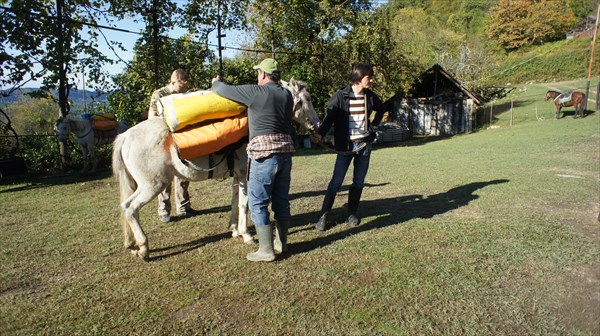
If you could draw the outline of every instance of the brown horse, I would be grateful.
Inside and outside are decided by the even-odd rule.
[[[572,92],[571,99],[567,102],[560,101],[568,95],[556,91],[550,90],[546,92],[545,100],[553,99],[557,111],[556,114],[556,119],[560,119],[560,112],[562,107],[567,106],[574,106],[575,110],[574,118],[584,117],[584,104],[586,97],[583,93],[576,91]]]

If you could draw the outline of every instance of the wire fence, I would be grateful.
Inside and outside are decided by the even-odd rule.
[[[490,102],[483,106],[483,110],[477,119],[480,126],[485,125],[493,127],[494,124],[502,124],[507,123],[509,127],[516,123],[534,120],[540,121],[551,118],[555,118],[557,110],[553,101],[540,101],[540,94],[530,94],[511,98],[507,98]],[[600,111],[600,80],[595,88],[590,87],[589,94],[586,98],[587,106],[584,106],[586,113],[595,112]],[[575,107],[571,106],[563,106],[560,113],[565,116],[575,115]],[[577,91],[585,93],[586,88],[570,88],[569,90]],[[564,92],[565,90],[548,86],[549,90]]]

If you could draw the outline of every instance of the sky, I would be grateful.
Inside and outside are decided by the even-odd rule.
[[[118,31],[107,29],[100,29],[108,41],[116,41],[121,42],[126,51],[122,51],[115,48],[113,51],[103,37],[99,35],[99,50],[108,57],[114,60],[114,64],[107,64],[105,69],[112,75],[120,73],[124,70],[126,64],[119,59],[129,62],[133,59],[133,47],[136,41],[140,38],[139,34]],[[227,36],[222,39],[222,46],[239,47],[246,42],[247,36],[241,31],[222,31]],[[137,23],[132,20],[124,20],[113,23],[117,28],[133,32],[140,32],[143,28],[143,23]],[[218,48],[210,46],[218,44],[216,29],[215,31],[209,34],[209,47],[216,53]],[[177,38],[181,36],[186,32],[182,29],[176,29],[165,34],[171,38]],[[223,52],[223,57],[228,58],[234,57],[240,52],[232,49],[225,49]],[[77,89],[84,89],[84,74],[78,74],[76,83]],[[28,82],[23,88],[38,88],[41,84],[41,80]],[[41,68],[34,68],[34,72],[41,71]],[[0,89],[10,89],[10,87],[1,87]],[[83,36],[87,34],[84,29]],[[101,25],[108,25],[102,22]],[[89,85],[85,86],[89,90]]]
[[[106,70],[112,75],[117,74],[122,72],[126,65],[119,58],[129,63],[133,58],[133,50],[136,40],[140,38],[139,34],[129,32],[139,32],[143,29],[143,23],[135,22],[131,19],[114,22],[111,26],[128,31],[124,32],[106,29],[100,29],[109,41],[120,41],[127,50],[123,51],[117,50],[113,51],[106,42],[102,36],[99,37],[99,50],[105,55],[115,61],[113,65],[106,64]],[[249,36],[242,31],[222,31],[227,36],[222,39],[222,45],[232,47],[240,47],[244,44],[248,44]],[[209,45],[216,54],[217,51],[217,31],[209,33]],[[83,89],[86,75],[78,73],[76,85],[78,89]],[[231,49],[225,49],[222,56],[226,58],[231,58],[239,54],[239,51]],[[166,34],[172,38],[177,38],[181,36],[186,32],[182,29],[177,29]],[[24,86],[24,88],[38,88],[41,84],[41,80],[28,82]],[[373,1],[376,7],[388,2],[386,0]],[[38,72],[42,69],[41,68],[34,68],[34,72]],[[109,26],[107,23],[100,22],[101,25]],[[0,87],[0,89],[9,89],[12,87]],[[89,89],[89,85],[84,86]],[[83,37],[86,34],[84,30]]]

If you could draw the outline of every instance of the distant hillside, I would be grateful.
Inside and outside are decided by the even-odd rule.
[[[496,72],[492,79],[497,83],[523,83],[533,81],[537,82],[548,81],[562,81],[570,79],[587,77],[591,52],[591,38],[575,38],[561,41],[547,43],[540,46],[535,46],[525,50],[509,54],[493,71]],[[593,69],[595,69],[593,76],[598,76],[600,67],[600,57],[594,57]]]
[[[107,93],[98,93],[95,91],[72,90],[69,95],[69,99],[72,103],[72,109],[79,109],[83,107],[84,103],[84,98],[87,106],[94,105],[99,105],[108,104],[107,97]],[[7,97],[0,98],[0,106],[6,106],[21,100],[23,96],[29,93],[39,90],[38,88],[25,88],[13,93],[11,96]],[[58,100],[58,92],[53,90],[52,92],[55,98]],[[3,93],[7,91],[0,91]]]

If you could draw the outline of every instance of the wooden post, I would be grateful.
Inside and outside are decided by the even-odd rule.
[[[513,100],[511,97],[510,104],[511,102],[510,107],[510,126],[514,125],[513,124]],[[536,115],[537,117],[537,112]]]
[[[490,107],[490,125],[492,124],[493,110],[493,102],[492,100]]]
[[[583,110],[585,111],[587,108],[587,102],[589,95],[589,89],[593,64],[594,51],[596,39],[598,31],[598,25],[600,13],[600,5],[599,3],[598,7],[595,26],[594,31],[592,42],[591,55],[589,65],[587,82],[585,98]]]
[[[599,81],[597,86],[596,95],[596,111],[597,113],[600,109],[600,81]]]

